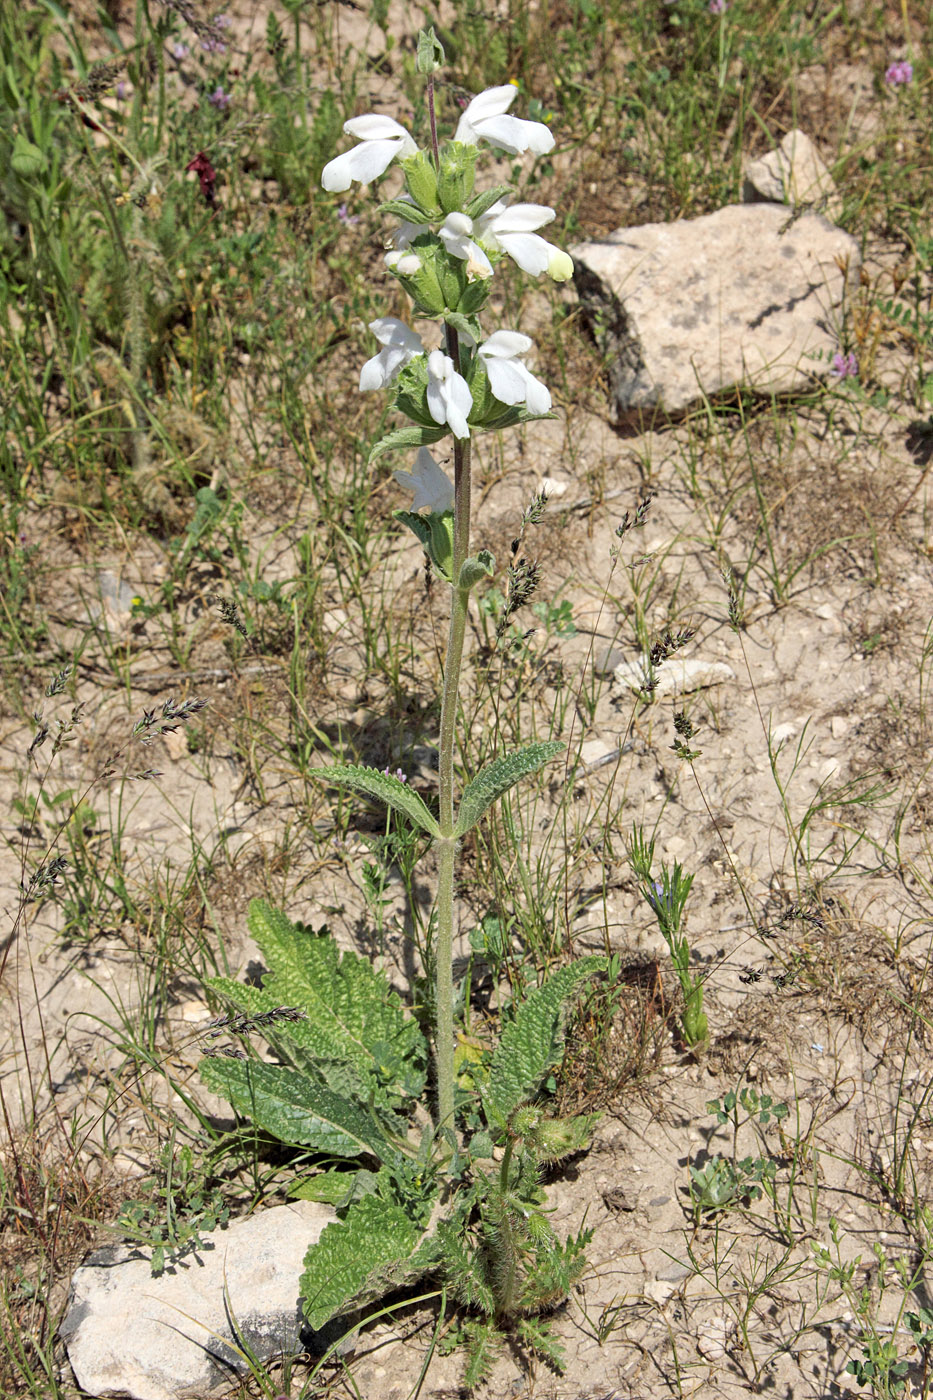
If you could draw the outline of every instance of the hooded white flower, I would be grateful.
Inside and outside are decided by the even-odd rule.
[[[487,278],[493,276],[493,268],[488,258],[472,236],[474,232],[474,222],[467,214],[458,211],[448,215],[439,230],[439,235],[448,253],[467,262],[467,273],[469,277]]]
[[[533,232],[555,218],[555,212],[550,207],[533,204],[517,204],[510,207],[503,199],[495,203],[476,223],[475,234],[489,249],[506,253],[528,274],[535,276],[545,272],[557,281],[567,280],[572,274],[574,264],[568,255]]]
[[[425,349],[420,337],[402,322],[394,317],[380,318],[369,324],[369,328],[384,348],[362,366],[359,385],[361,391],[383,389],[394,380],[402,368]]]
[[[427,406],[434,421],[439,424],[448,424],[455,436],[461,439],[469,438],[470,432],[467,418],[473,407],[472,397],[468,384],[455,369],[452,358],[438,349],[429,354],[427,362],[428,373]]]
[[[531,373],[518,357],[528,352],[533,346],[532,339],[518,332],[502,330],[496,332],[480,345],[477,353],[483,361],[493,393],[503,403],[514,406],[524,404],[531,413],[546,414],[551,409],[551,396],[546,386]]]
[[[400,471],[394,472],[395,480],[405,489],[413,492],[414,496],[410,510],[415,513],[426,510],[434,514],[441,514],[454,508],[454,492],[452,484],[426,447],[421,447],[418,452],[412,472]]]
[[[486,90],[473,98],[461,116],[455,135],[456,142],[473,145],[481,139],[512,154],[521,154],[529,149],[538,155],[549,152],[555,144],[553,136],[543,123],[524,120],[507,115],[508,109],[517,94],[517,88],[509,84]]]
[[[396,157],[414,155],[418,148],[410,133],[392,118],[381,114],[367,114],[347,121],[342,128],[346,134],[356,137],[360,144],[328,163],[322,173],[322,186],[330,192],[345,192],[354,180],[366,185],[382,174]]]

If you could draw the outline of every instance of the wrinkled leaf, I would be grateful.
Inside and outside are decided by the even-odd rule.
[[[438,824],[421,797],[406,784],[394,776],[377,769],[353,765],[335,765],[325,768],[312,768],[309,774],[322,779],[331,785],[348,787],[352,790],[374,798],[406,816],[429,835],[436,837],[440,834]]]
[[[404,1276],[406,1264],[414,1253],[422,1232],[401,1207],[373,1195],[367,1195],[351,1206],[344,1221],[334,1222],[326,1226],[317,1243],[310,1247],[305,1257],[305,1269],[299,1285],[305,1313],[311,1328],[319,1329],[351,1303],[361,1305],[384,1292]]]
[[[566,745],[559,741],[549,741],[531,745],[495,760],[480,771],[464,791],[460,805],[455,835],[462,836],[476,824],[488,807],[522,778],[536,771],[562,751]]]
[[[201,1078],[209,1089],[224,1095],[240,1113],[283,1142],[311,1147],[319,1151],[345,1157],[355,1157],[363,1153],[371,1154],[385,1162],[397,1162],[401,1154],[388,1140],[375,1116],[359,1106],[343,1099],[291,1069],[254,1060],[248,1061],[222,1058],[205,1058],[199,1064]]]
[[[348,952],[341,956],[330,936],[293,921],[262,899],[251,901],[247,924],[270,968],[260,989],[223,978],[212,978],[207,984],[251,1017],[283,1007],[296,1007],[306,1012],[306,1019],[295,1021],[277,1020],[262,1030],[293,1067],[345,1096],[395,1107],[401,1100],[419,1097],[423,1087],[427,1049],[417,1022],[405,1013],[401,1000],[370,961]]]
[[[567,1005],[581,983],[606,967],[607,958],[592,955],[562,967],[540,988],[531,993],[518,1007],[514,1019],[506,1025],[491,1060],[484,1097],[493,1119],[501,1126],[517,1108],[537,1095],[548,1072],[559,1058],[562,1050]]]

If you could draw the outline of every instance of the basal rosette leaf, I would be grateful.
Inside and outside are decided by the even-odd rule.
[[[284,1143],[302,1145],[323,1153],[352,1158],[365,1154],[373,1155],[381,1161],[394,1164],[400,1160],[401,1153],[389,1140],[375,1114],[333,1093],[293,1070],[255,1060],[243,1061],[232,1059],[208,1058],[201,1061],[199,1071],[205,1086],[227,1098],[241,1114]],[[398,1131],[404,1131],[404,1124],[398,1121]]]
[[[305,1314],[311,1327],[317,1330],[351,1305],[358,1306],[379,1297],[404,1280],[423,1232],[419,1223],[411,1219],[402,1207],[374,1195],[367,1195],[350,1206],[345,1219],[326,1226],[319,1239],[307,1252],[300,1287]]]
[[[536,771],[563,751],[566,746],[560,741],[545,741],[507,754],[485,766],[467,786],[461,800],[455,834],[460,837],[470,830],[494,802],[524,777]]]
[[[538,1094],[548,1072],[559,1059],[562,1049],[568,1003],[583,982],[607,966],[606,957],[591,956],[567,965],[555,972],[542,987],[533,992],[518,1006],[514,1018],[505,1026],[489,1066],[488,1079],[483,1094],[488,1115],[497,1126],[504,1126],[513,1112]]]
[[[271,1012],[278,1007],[296,1007],[306,1012],[306,1020],[275,1021],[266,1029],[270,1039],[295,1068],[361,1102],[374,1101],[390,1108],[419,1095],[423,1089],[427,1049],[422,1033],[383,974],[368,961],[352,953],[340,954],[330,935],[293,921],[263,900],[253,900],[249,908],[248,925],[270,968],[259,989],[219,977],[207,984],[248,1015]]]
[[[311,775],[322,779],[331,785],[347,787],[354,791],[374,798],[406,816],[417,826],[433,837],[440,836],[438,824],[421,797],[398,778],[377,769],[353,765],[335,765],[324,768],[314,768],[309,771]]]

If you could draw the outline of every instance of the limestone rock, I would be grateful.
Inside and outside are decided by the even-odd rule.
[[[735,673],[727,663],[699,659],[683,660],[672,658],[659,666],[655,674],[656,684],[652,693],[656,697],[669,694],[678,695],[735,679]],[[620,691],[630,690],[639,693],[644,691],[648,677],[645,665],[640,661],[619,663],[613,674],[613,689]]]
[[[820,216],[808,212],[794,219],[785,207],[765,203],[729,206],[702,218],[618,230],[603,242],[582,244],[573,249],[577,293],[607,359],[613,413],[620,422],[673,415],[736,385],[764,395],[801,390],[829,370],[836,349],[847,280],[857,274],[860,256],[856,241]]]
[[[205,1237],[205,1248],[182,1257],[159,1277],[152,1276],[148,1259],[124,1245],[98,1250],[73,1276],[68,1311],[60,1330],[79,1387],[93,1397],[129,1397],[133,1400],[204,1400],[227,1389],[250,1368],[234,1347],[246,1345],[260,1361],[305,1349],[322,1352],[335,1338],[309,1332],[303,1324],[298,1291],[305,1252],[336,1214],[329,1206],[301,1201],[265,1210]]]
[[[814,206],[829,218],[836,218],[841,210],[841,201],[829,171],[809,137],[800,129],[793,129],[785,135],[778,147],[763,157],[750,163],[746,169],[743,185],[743,202],[768,201],[795,207]]]

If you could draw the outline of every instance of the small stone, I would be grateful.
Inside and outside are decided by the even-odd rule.
[[[659,1279],[648,1281],[643,1290],[645,1297],[663,1307],[676,1290],[676,1284]]]
[[[712,1361],[721,1361],[727,1354],[727,1325],[724,1319],[714,1319],[699,1328],[697,1334],[697,1348],[706,1359]]]
[[[840,760],[834,757],[825,760],[818,768],[818,776],[820,783],[825,783],[834,776],[840,769]]]
[[[600,739],[591,739],[583,742],[580,749],[580,758],[587,769],[595,769],[603,767],[618,759],[622,751],[618,744],[612,744]]]
[[[180,1004],[179,1011],[182,1020],[189,1023],[196,1023],[206,1019],[210,1016],[210,1008],[202,999],[192,998]]]
[[[624,662],[626,653],[618,646],[607,646],[602,648],[596,653],[594,661],[594,669],[597,675],[610,675],[618,665]]]
[[[735,671],[725,663],[699,660],[681,660],[674,658],[665,662],[655,670],[656,685],[652,693],[656,697],[673,694],[679,695],[735,679]],[[620,690],[644,691],[648,679],[645,663],[639,662],[622,662],[613,673],[613,687]]]
[[[809,137],[800,129],[791,129],[777,148],[747,166],[743,184],[743,202],[748,204],[764,200],[797,208],[812,205],[829,218],[835,219],[841,211],[841,200],[829,171]]]
[[[541,479],[540,485],[540,489],[546,493],[549,498],[553,497],[558,498],[566,494],[569,486],[569,482],[546,476]]]
[[[844,717],[840,715],[833,715],[830,721],[830,725],[832,737],[837,740],[843,738],[849,730],[849,721]]]
[[[797,731],[797,727],[793,722],[788,721],[773,727],[770,732],[770,738],[773,747],[783,744],[795,735]]]

